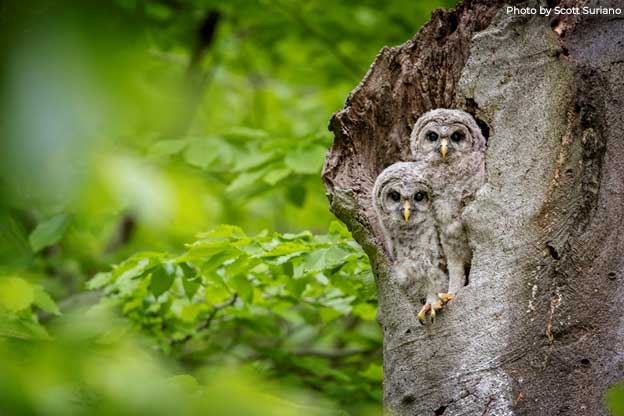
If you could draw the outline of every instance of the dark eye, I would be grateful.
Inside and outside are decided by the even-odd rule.
[[[432,131],[430,131],[426,133],[426,137],[428,140],[433,142],[437,140],[438,138],[438,134]]]
[[[463,133],[459,131],[455,131],[451,136],[451,140],[456,143],[457,143],[464,139],[465,137]]]
[[[421,192],[417,192],[414,196],[414,200],[417,202],[423,201],[422,200],[426,197],[425,193]]]
[[[400,194],[396,191],[391,191],[389,194],[389,196],[393,201],[398,202],[400,199]]]

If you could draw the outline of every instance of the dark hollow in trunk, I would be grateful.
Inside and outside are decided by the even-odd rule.
[[[322,173],[333,213],[345,223],[372,260],[379,294],[379,320],[384,332],[384,404],[397,415],[607,415],[603,400],[606,388],[624,377],[624,134],[624,16],[595,15],[551,16],[508,14],[501,0],[467,0],[452,10],[434,12],[430,22],[402,46],[382,49],[361,84],[349,95],[344,109],[334,114],[329,126],[335,137]],[[391,163],[409,160],[408,136],[415,120],[423,113],[437,107],[460,108],[473,114],[489,138],[486,157],[487,183],[463,212],[474,253],[468,284],[430,326],[420,326],[404,296],[394,284],[381,234],[371,204],[371,190],[376,176]],[[561,6],[572,7],[622,7],[618,0],[567,0],[543,2],[529,1],[517,7]]]

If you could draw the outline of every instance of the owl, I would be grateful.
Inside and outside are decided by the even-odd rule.
[[[448,286],[448,277],[443,269],[443,260],[432,205],[432,190],[422,171],[419,170],[418,164],[409,162],[398,162],[388,167],[377,177],[373,190],[373,205],[387,244],[393,259],[393,277],[412,305],[419,309],[417,316],[421,323],[425,322],[428,313],[433,321],[437,313],[449,299],[445,292]]]
[[[486,140],[473,117],[464,111],[448,109],[435,109],[424,114],[417,120],[410,137],[410,148],[414,161],[430,182],[432,189],[432,205],[439,236],[449,275],[449,292],[452,296],[465,285],[470,266],[472,255],[462,218],[462,210],[464,206],[475,193],[485,182],[485,152]]]

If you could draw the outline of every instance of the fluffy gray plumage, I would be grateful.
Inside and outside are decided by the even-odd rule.
[[[399,162],[388,167],[377,177],[373,191],[373,205],[383,230],[386,242],[394,258],[394,276],[412,304],[416,307],[424,297],[427,304],[432,305],[439,302],[438,293],[445,292],[448,286],[448,278],[440,265],[443,260],[433,211],[431,186],[425,177],[425,173],[420,171],[418,164],[410,162]],[[406,219],[406,208],[409,207],[409,215]]]
[[[435,109],[424,114],[417,120],[410,137],[410,146],[416,169],[422,173],[430,183],[432,188],[433,209],[441,243],[449,274],[449,293],[454,294],[464,285],[472,254],[461,217],[463,206],[485,182],[485,168],[484,164],[486,140],[473,117],[464,111],[448,109]]]

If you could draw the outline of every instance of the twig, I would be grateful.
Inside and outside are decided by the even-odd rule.
[[[111,253],[124,246],[131,240],[135,233],[136,229],[137,222],[135,216],[131,213],[125,213],[119,220],[116,231],[112,238],[109,241],[104,251],[106,253]]]
[[[215,317],[218,312],[234,304],[238,298],[238,294],[234,294],[231,300],[221,304],[217,305],[213,305],[213,309],[207,319],[201,325],[196,328],[197,332],[201,331],[209,327],[212,321]]]
[[[206,320],[199,325],[195,330],[196,333],[204,330],[208,328],[211,324],[215,317],[218,312],[234,304],[238,298],[238,294],[234,294],[234,296],[228,301],[217,305],[213,305],[213,309],[210,313]],[[171,340],[170,342],[172,345],[184,343],[188,341],[193,337],[190,333],[181,339],[177,340]]]

